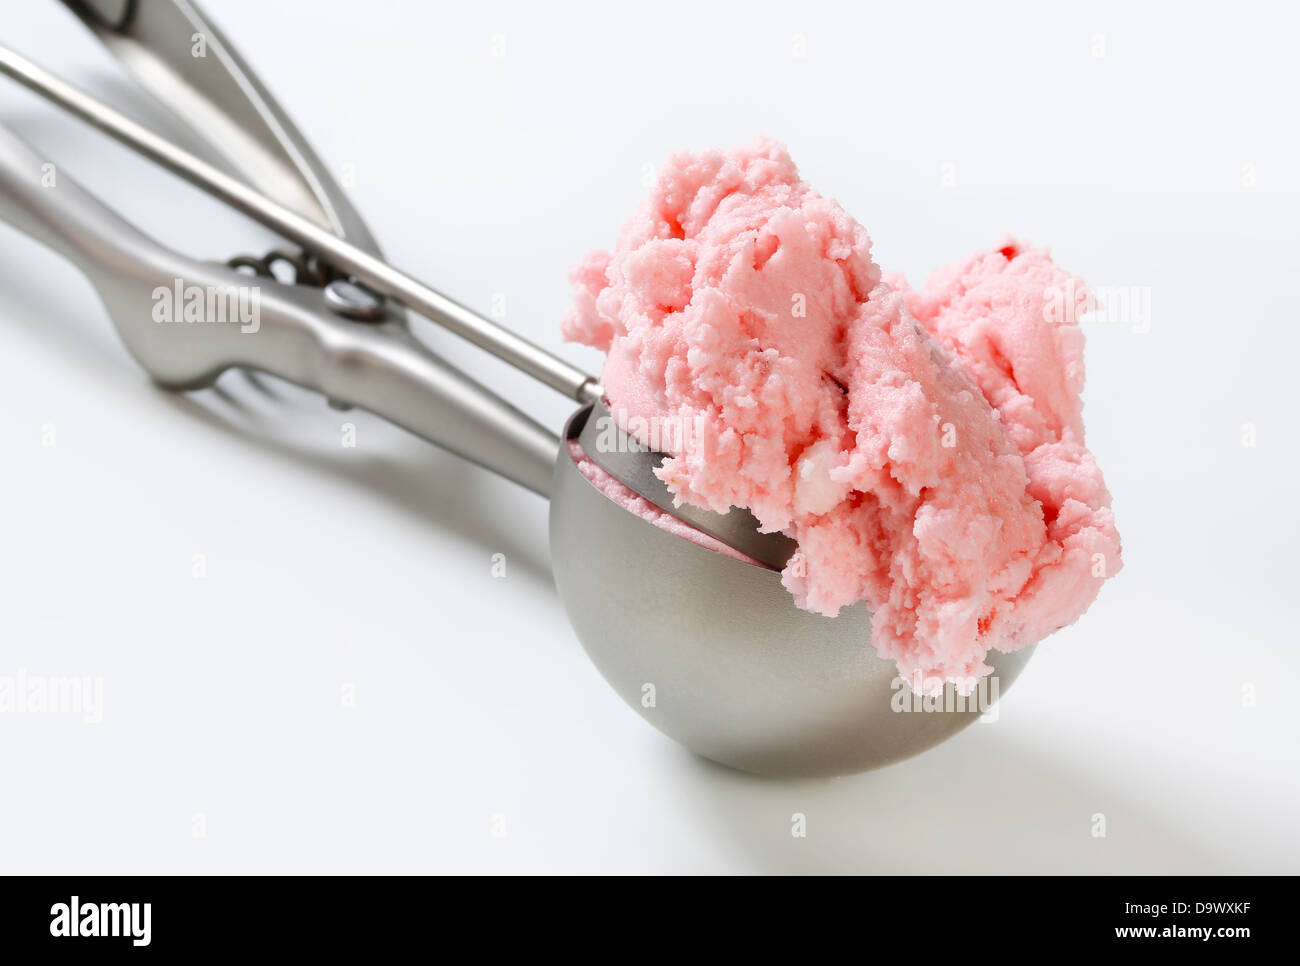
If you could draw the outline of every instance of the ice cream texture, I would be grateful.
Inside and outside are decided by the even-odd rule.
[[[869,235],[844,209],[806,184],[783,146],[763,138],[737,150],[674,155],[643,204],[624,225],[613,250],[589,253],[572,272],[573,302],[562,323],[565,336],[607,353],[602,379],[611,409],[630,432],[667,423],[694,426],[694,432],[660,435],[678,442],[659,472],[676,499],[724,513],[732,506],[749,508],[765,530],[787,532],[800,548],[781,575],[797,606],[829,616],[860,600],[872,610],[872,643],[913,685],[929,691],[945,680],[966,688],[988,671],[987,652],[1028,646],[1078,619],[1120,565],[1120,543],[1102,473],[1085,445],[1082,415],[1084,337],[1072,313],[1051,312],[1053,293],[1082,290],[1082,283],[1056,266],[1047,252],[1009,240],[934,273],[920,290],[873,262]]]

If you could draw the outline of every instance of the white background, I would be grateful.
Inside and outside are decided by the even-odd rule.
[[[103,723],[54,714],[0,714],[0,870],[31,873],[446,871],[1300,872],[1296,595],[1297,356],[1300,152],[1293,116],[1296,23],[1280,5],[1191,8],[1089,3],[1067,13],[1045,4],[590,4],[274,3],[228,0],[209,9],[329,162],[356,175],[352,193],[394,262],[485,312],[502,293],[510,326],[594,370],[598,355],[558,341],[569,268],[589,246],[607,245],[669,150],[735,144],[763,131],[786,141],[807,178],[868,226],[879,262],[914,279],[1010,232],[1052,248],[1060,263],[1100,286],[1139,286],[1151,292],[1151,331],[1115,324],[1089,327],[1088,439],[1109,479],[1126,563],[1081,622],[1046,641],[1002,704],[1000,716],[905,764],[837,781],[776,782],[734,774],[683,752],[624,707],[585,659],[550,584],[544,502],[361,413],[334,413],[312,394],[227,374],[218,390],[182,397],[158,391],[126,356],[90,286],[56,256],[0,225],[0,673],[102,675]],[[267,249],[268,235],[4,80],[0,120],[164,242],[206,258]],[[5,4],[0,40],[153,123],[158,116],[73,16],[49,1]],[[438,346],[558,429],[567,403],[436,332]],[[357,424],[357,448],[340,446],[342,422]],[[807,838],[791,837],[791,813],[807,814]],[[505,553],[508,577],[491,577],[491,554]],[[207,578],[192,577],[193,555],[206,555]]]

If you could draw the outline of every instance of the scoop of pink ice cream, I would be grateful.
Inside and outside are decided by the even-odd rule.
[[[746,506],[767,530],[785,530],[800,546],[782,578],[799,606],[832,616],[842,607],[864,599],[873,611],[873,642],[912,682],[930,690],[940,679],[968,684],[990,669],[984,659],[990,648],[1009,651],[1035,642],[1079,617],[1119,565],[1119,544],[1102,475],[1084,445],[1081,411],[1083,337],[1073,319],[1049,319],[1047,295],[1073,281],[1043,253],[1010,242],[935,274],[921,293],[882,273],[871,257],[868,234],[841,208],[804,183],[782,145],[762,139],[736,151],[677,155],[667,164],[649,198],[625,225],[612,253],[593,252],[573,271],[574,302],[564,321],[565,336],[608,352],[602,380],[614,411],[630,432],[660,423],[694,427],[693,433],[655,437],[680,441],[659,473],[678,499],[717,511]]]

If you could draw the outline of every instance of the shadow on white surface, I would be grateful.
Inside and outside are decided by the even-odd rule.
[[[485,472],[461,459],[428,444],[428,456],[415,461],[380,455],[342,458],[257,431],[258,426],[236,421],[241,413],[249,413],[248,392],[236,393],[232,387],[242,374],[227,373],[215,389],[190,396],[158,390],[164,401],[211,427],[232,435],[272,458],[292,461],[318,473],[327,474],[384,498],[423,525],[433,527],[483,547],[506,554],[514,567],[550,587],[552,581],[549,562],[535,553],[535,546],[517,538],[517,527],[490,501],[478,498]],[[244,377],[244,382],[273,397],[277,389],[267,385],[278,381],[263,376]],[[216,400],[225,413],[203,403]],[[316,395],[313,401],[322,407],[325,401]],[[305,391],[284,385],[298,395]]]
[[[691,773],[680,785],[692,798],[689,807],[711,825],[720,849],[738,870],[778,873],[1013,874],[1190,874],[1243,871],[1171,831],[1130,793],[1099,777],[1075,772],[994,724],[975,724],[955,738],[911,760],[873,772],[829,780],[776,781],[745,775],[693,756]],[[806,838],[791,834],[795,814],[805,815]],[[1093,836],[1096,813],[1105,815],[1105,837]]]
[[[363,452],[341,449],[335,440],[325,446],[320,443],[321,413],[329,413],[324,397],[273,377],[233,370],[222,375],[215,387],[187,394],[154,388],[159,405],[172,407],[202,425],[233,438],[268,459],[284,461],[380,496],[418,523],[492,551],[507,554],[513,571],[550,588],[552,584],[549,562],[535,540],[520,539],[517,526],[484,486],[486,472],[451,454],[386,425],[380,430],[403,442]],[[77,368],[84,382],[94,382],[93,391],[108,394],[122,392],[124,378],[138,387],[148,380],[118,343],[107,313],[85,319],[70,311],[66,291],[40,284],[22,273],[6,272],[0,264],[0,328],[25,329],[25,335],[50,345],[50,364]],[[341,420],[363,421],[378,428],[382,421],[358,410],[338,414]],[[539,518],[546,510],[540,499],[537,507]]]

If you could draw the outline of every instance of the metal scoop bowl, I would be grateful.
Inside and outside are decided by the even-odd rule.
[[[829,618],[797,609],[775,570],[727,557],[661,529],[624,509],[593,486],[562,447],[556,461],[550,513],[550,541],[555,582],[577,635],[600,672],[623,699],[661,732],[705,757],[741,770],[772,776],[841,775],[881,766],[925,751],[973,722],[992,699],[1018,676],[1031,651],[989,655],[995,672],[972,698],[959,700],[951,684],[937,704],[948,710],[922,710],[892,662],[879,659],[870,643],[870,615],[862,603]],[[584,407],[569,420],[564,439],[577,439],[591,410]]]

